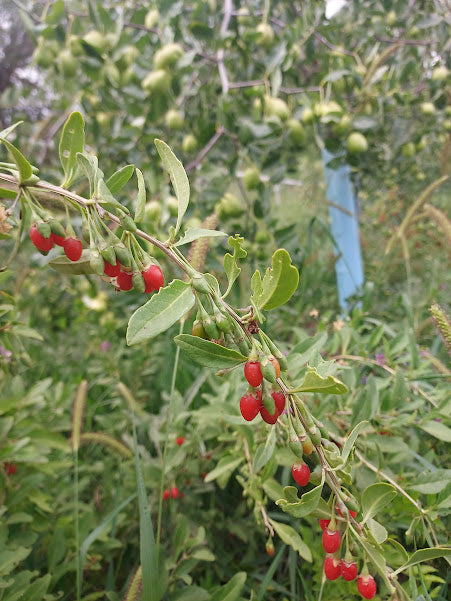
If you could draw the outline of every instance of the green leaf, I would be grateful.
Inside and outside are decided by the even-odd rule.
[[[289,391],[289,393],[304,392],[314,392],[326,394],[345,394],[349,389],[343,383],[333,376],[331,374],[325,378],[319,375],[316,369],[310,368],[309,369],[302,383]]]
[[[12,156],[17,167],[19,171],[19,185],[27,181],[33,174],[31,165],[18,149],[5,138],[0,137],[0,141],[4,144]]]
[[[208,601],[210,598],[210,594],[204,589],[200,587],[194,585],[192,586],[188,586],[180,590],[178,590],[173,594],[171,596],[171,601]]]
[[[342,453],[342,459],[344,463],[346,462],[350,453],[359,434],[365,427],[369,422],[367,421],[362,421],[354,427],[345,442],[343,446]]]
[[[126,165],[114,173],[106,182],[106,184],[112,195],[119,192],[125,185],[133,175],[135,169],[134,165]]]
[[[84,128],[84,120],[82,116],[79,112],[72,112],[64,125],[59,147],[59,155],[61,164],[64,170],[65,176],[61,187],[68,187],[72,182],[75,176],[77,168],[77,152],[83,153],[85,137]]]
[[[103,178],[103,174],[98,167],[98,160],[96,156],[78,152],[76,156],[77,161],[80,167],[84,172],[89,181],[90,187],[90,197],[91,199],[96,191],[97,193],[98,180]]]
[[[221,231],[199,228],[188,228],[183,237],[178,240],[173,246],[176,247],[184,245],[201,238],[212,237],[222,237],[228,235]]]
[[[205,476],[204,482],[208,483],[218,478],[226,473],[232,473],[236,467],[238,467],[244,461],[244,457],[238,457],[230,455],[224,457],[220,459],[216,467],[210,472]]]
[[[392,566],[397,564],[397,566],[402,565],[408,560],[408,554],[402,545],[397,541],[391,538],[387,538],[382,547],[384,555],[388,564]]]
[[[15,199],[17,196],[18,192],[19,191],[6,188],[0,187],[0,198],[9,199]]]
[[[126,206],[121,204],[113,195],[107,185],[102,178],[103,174],[98,169],[97,190],[97,196],[98,202],[102,204],[106,209],[119,209],[129,214],[129,210]]]
[[[416,476],[414,482],[408,486],[409,489],[418,491],[423,494],[436,494],[442,491],[450,483],[451,477],[451,469],[440,469],[433,472]]]
[[[392,502],[392,501],[396,496],[396,489],[391,485],[387,483],[376,483],[367,487],[362,494],[362,518],[361,523],[364,523],[371,518],[384,507]]]
[[[388,534],[386,528],[374,519],[370,518],[367,523],[367,525],[376,542],[379,544],[383,543],[387,538]]]
[[[298,552],[301,557],[308,562],[312,562],[312,555],[310,549],[300,536],[291,526],[269,519],[269,520],[275,531],[281,539],[284,542],[289,545]]]
[[[247,251],[242,248],[243,238],[236,234],[235,237],[229,237],[228,243],[233,249],[233,255],[227,252],[224,258],[224,267],[228,280],[228,287],[222,298],[227,296],[240,273],[241,269],[238,265],[238,259],[244,259],[247,255]]]
[[[60,273],[73,275],[90,274],[94,273],[90,263],[91,251],[87,249],[84,249],[81,258],[76,262],[72,262],[65,256],[59,256],[52,259],[48,262],[48,265]]]
[[[194,304],[195,300],[190,284],[184,282],[180,280],[173,280],[169,285],[163,288],[146,303],[134,312],[129,321],[127,331],[127,344],[132,345],[153,338],[170,327],[188,312]]]
[[[418,425],[419,427],[432,436],[440,440],[447,442],[451,442],[451,429],[444,424],[440,422],[432,421],[428,421]]]
[[[276,431],[273,427],[271,429],[264,446],[259,446],[255,454],[253,464],[253,468],[254,472],[257,472],[269,461],[273,454],[275,448],[276,440]]]
[[[20,125],[24,123],[23,119],[6,128],[1,131],[0,132],[0,138],[5,139],[3,138],[7,138],[10,133]]]
[[[178,216],[174,234],[176,234],[180,228],[181,222],[189,203],[190,189],[188,178],[182,164],[166,143],[156,138],[155,143],[156,147],[164,166],[168,172],[178,201]]]
[[[429,561],[441,557],[446,557],[451,556],[451,547],[437,547],[433,548],[420,549],[413,553],[407,562],[394,572],[394,576],[412,566],[425,561]]]
[[[189,355],[191,359],[203,366],[215,369],[221,369],[236,366],[246,361],[247,357],[234,350],[226,348],[220,345],[198,337],[186,334],[182,334],[175,337],[176,344]]]
[[[212,594],[210,601],[237,601],[239,598],[242,590],[246,581],[247,576],[247,572],[238,572],[233,576],[227,584],[223,586]]]
[[[8,574],[21,562],[30,554],[31,548],[19,547],[12,551],[10,550],[4,550],[0,551],[0,576],[3,575]]]
[[[138,193],[136,203],[135,216],[134,218],[135,222],[139,222],[143,221],[145,214],[146,196],[146,192],[144,179],[141,171],[136,167],[136,172],[138,183]]]
[[[320,502],[324,479],[324,473],[323,475],[321,484],[309,491],[303,494],[300,500],[297,495],[297,488],[290,486],[284,488],[284,495],[286,497],[275,502],[282,510],[294,517],[304,517],[314,512]]]
[[[368,557],[372,562],[385,583],[391,593],[394,589],[387,576],[386,561],[384,556],[377,546],[372,544],[363,538],[357,536],[357,533],[355,533],[357,539],[362,546],[365,550]],[[352,528],[353,532],[356,531]]]
[[[256,287],[250,301],[255,304],[259,309],[271,310],[287,302],[296,290],[299,280],[299,273],[296,267],[291,264],[291,258],[288,252],[284,249],[279,249],[273,254],[272,261],[272,267],[268,267],[260,287],[257,277],[254,283]],[[258,270],[254,275],[259,274]]]
[[[20,597],[21,601],[34,601],[37,599],[44,599],[46,595],[51,579],[51,574],[46,574],[46,575],[34,581],[28,586],[26,591],[24,595]]]
[[[315,336],[306,338],[306,339],[295,345],[290,354],[288,359],[289,363],[290,371],[296,371],[308,363],[315,352],[321,350],[327,341],[327,332],[318,332]]]

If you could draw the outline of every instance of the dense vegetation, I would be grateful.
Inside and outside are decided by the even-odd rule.
[[[208,601],[252,599],[446,599],[449,582],[449,405],[451,328],[449,314],[451,224],[448,217],[451,144],[451,99],[447,2],[350,1],[331,17],[320,2],[173,2],[57,1],[49,2],[4,2],[1,45],[7,67],[0,78],[0,383],[0,600],[73,599]],[[334,267],[340,253],[330,232],[322,150],[332,153],[329,169],[349,165],[358,203],[366,283],[342,313],[338,302]]]

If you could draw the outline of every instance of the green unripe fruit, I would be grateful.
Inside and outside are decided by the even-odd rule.
[[[287,128],[289,132],[289,136],[292,142],[297,146],[301,146],[305,143],[307,136],[306,132],[304,128],[300,122],[297,119],[291,118],[287,122]]]
[[[332,129],[334,134],[340,136],[345,134],[349,129],[352,123],[351,117],[348,115],[343,115],[339,122],[333,125]]]
[[[150,93],[167,93],[169,90],[171,82],[171,77],[169,73],[164,70],[160,69],[158,70],[149,72],[142,81],[141,85],[143,89]]]
[[[96,114],[96,119],[98,123],[101,127],[106,127],[109,125],[111,117],[108,113],[102,112],[100,112]]]
[[[390,10],[387,14],[385,19],[386,23],[388,26],[392,26],[396,23],[397,19],[397,15],[395,11],[394,10]]]
[[[289,118],[290,115],[290,111],[287,104],[283,99],[265,96],[265,105],[266,111],[269,116],[277,116],[283,121]]]
[[[352,132],[347,139],[347,149],[350,154],[360,154],[366,152],[368,149],[368,143],[364,135],[359,132]]]
[[[172,196],[170,196],[166,199],[166,203],[171,217],[177,217],[178,215],[178,199]]]
[[[218,340],[220,338],[221,334],[219,329],[217,326],[216,322],[210,317],[209,317],[205,319],[203,323],[205,330],[207,334],[210,339]]]
[[[107,45],[107,40],[105,35],[99,31],[95,30],[92,30],[86,34],[83,39],[87,43],[91,46],[95,48],[99,53],[103,53],[106,49]]]
[[[51,220],[50,223],[51,232],[61,237],[65,237],[66,235],[64,228],[61,223],[55,220]]]
[[[116,63],[119,69],[124,70],[131,66],[137,57],[138,57],[139,53],[138,49],[134,45],[129,45],[124,48],[120,57]]]
[[[52,232],[50,224],[47,222],[40,222],[36,224],[36,227],[40,235],[47,239],[50,237]]]
[[[94,273],[98,275],[103,275],[104,273],[105,263],[104,265],[104,260],[100,253],[96,251],[91,254],[90,261],[90,266]]]
[[[79,56],[83,54],[84,50],[81,41],[79,37],[75,35],[70,35],[67,41],[67,44],[70,51],[73,56]]]
[[[416,153],[416,148],[414,143],[412,142],[408,142],[401,147],[401,151],[404,156],[407,157],[413,157]]]
[[[314,108],[314,111],[317,116],[320,117],[335,113],[336,114],[342,113],[342,107],[337,103],[333,101],[329,101],[331,102],[317,103]]]
[[[191,282],[192,287],[198,292],[203,294],[207,294],[211,291],[206,280],[202,275],[198,274],[192,277]]]
[[[312,441],[314,445],[319,445],[321,442],[321,435],[320,431],[317,427],[316,425],[313,426],[309,428],[309,433],[311,440]]]
[[[442,81],[446,79],[450,73],[446,66],[439,66],[435,68],[434,68],[431,75],[431,79],[434,81]]]
[[[271,239],[271,236],[268,230],[262,228],[262,229],[257,230],[255,237],[255,241],[259,244],[264,244],[268,243]]]
[[[145,27],[152,29],[158,24],[160,17],[158,9],[154,8],[148,11],[145,17],[144,22]]]
[[[131,267],[132,259],[131,255],[129,251],[126,247],[122,245],[123,246],[115,245],[114,249],[117,259],[121,265],[128,268]],[[115,262],[111,263],[114,264]]]
[[[132,279],[133,288],[138,292],[140,293],[144,293],[146,285],[143,277],[141,273],[137,272],[133,274]]]
[[[159,201],[154,200],[147,203],[145,207],[145,218],[153,222],[158,223],[160,222],[162,210]]]
[[[263,404],[266,409],[271,416],[274,415],[276,408],[275,402],[272,396],[265,396],[263,399]]]
[[[426,146],[427,145],[426,138],[423,136],[420,140],[416,145],[416,150],[419,151],[423,150]]]
[[[218,206],[218,216],[222,219],[231,218],[235,218],[239,217],[244,213],[245,209],[240,201],[233,193],[227,192],[221,200]]]
[[[121,225],[123,229],[132,233],[134,233],[137,229],[136,223],[134,221],[130,216],[126,215],[124,215],[121,219]]]
[[[451,105],[447,105],[445,108],[445,115],[447,116],[451,116]]]
[[[435,105],[431,102],[424,102],[420,105],[421,109],[421,112],[425,115],[429,116],[434,114],[436,110]]]
[[[303,448],[302,444],[298,438],[294,437],[293,439],[290,439],[289,443],[289,447],[290,449],[297,457],[302,458],[303,456]]]
[[[260,184],[260,172],[258,168],[254,166],[245,169],[243,176],[243,183],[246,190],[254,190],[258,188]]]
[[[157,70],[166,68],[173,65],[183,56],[184,52],[182,47],[177,43],[171,43],[164,46],[158,50],[155,54],[153,58],[153,64]]]
[[[44,40],[40,41],[38,46],[35,50],[33,56],[33,62],[37,64],[39,67],[46,68],[50,67],[54,61],[54,54],[51,48],[46,45]]]
[[[301,121],[305,124],[308,124],[314,121],[315,117],[314,111],[310,108],[308,107],[304,109],[304,110],[301,117]]]
[[[274,32],[271,26],[267,22],[262,22],[257,26],[256,31],[258,33],[257,42],[264,47],[270,47],[274,41]]]
[[[276,383],[276,372],[274,367],[272,363],[266,358],[260,363],[260,365],[262,374],[263,374],[264,379],[272,383]],[[270,413],[274,413],[274,411],[270,411]]]
[[[107,61],[104,66],[103,72],[105,79],[115,87],[119,86],[121,79],[121,74],[117,66],[114,63]]]
[[[167,127],[172,130],[179,130],[183,128],[184,124],[184,119],[182,114],[178,111],[174,109],[170,109],[165,116],[165,122]]]
[[[443,122],[443,127],[445,131],[451,131],[451,119],[445,119]]]
[[[120,86],[124,86],[129,83],[132,79],[134,75],[134,71],[132,67],[130,67],[119,73],[120,74],[119,79],[119,84]]]
[[[236,12],[238,23],[242,25],[248,25],[252,24],[252,18],[249,13],[249,10],[245,7],[240,7]]]
[[[218,313],[215,314],[215,320],[220,330],[226,334],[230,334],[232,330],[231,324],[229,320],[227,315],[222,314],[218,312]]]
[[[198,145],[198,142],[196,137],[192,134],[188,134],[183,138],[182,145],[182,149],[184,153],[189,154],[193,152],[197,149]]]

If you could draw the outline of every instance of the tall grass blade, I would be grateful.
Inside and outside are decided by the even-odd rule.
[[[83,423],[84,409],[85,409],[88,386],[87,380],[82,380],[77,389],[74,400],[72,415],[72,433],[71,438],[73,451],[78,452],[80,441],[80,437]]]

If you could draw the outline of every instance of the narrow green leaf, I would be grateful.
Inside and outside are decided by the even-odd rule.
[[[145,184],[142,172],[136,167],[136,172],[138,183],[138,191],[136,203],[135,216],[134,220],[139,223],[139,222],[143,221],[145,214],[146,197],[146,193]]]
[[[394,588],[390,581],[388,580],[386,566],[386,561],[384,556],[377,546],[373,545],[362,537],[356,537],[359,542],[365,550],[368,557],[372,562],[376,568],[380,576],[381,576],[390,592],[393,592]]]
[[[20,125],[25,122],[22,120],[21,120],[6,128],[1,131],[0,132],[0,138],[4,139],[5,138]]]
[[[6,188],[0,187],[0,198],[9,199],[15,199],[17,196],[18,192],[19,191]]]
[[[275,448],[276,440],[276,430],[272,427],[269,434],[267,437],[266,442],[264,446],[259,446],[255,454],[253,464],[253,468],[254,472],[258,472],[271,458],[273,454]]]
[[[238,265],[238,260],[247,257],[247,251],[242,248],[243,238],[236,234],[235,237],[229,237],[228,243],[233,249],[233,255],[227,252],[224,258],[224,267],[228,280],[228,287],[222,298],[227,296],[240,273],[241,269]]]
[[[176,234],[180,228],[181,222],[189,203],[190,189],[188,178],[182,164],[172,151],[168,145],[161,140],[155,139],[155,145],[165,168],[168,172],[178,201],[178,216],[174,234]]]
[[[380,544],[384,542],[387,538],[388,534],[386,528],[378,522],[371,518],[367,521],[367,525],[372,535],[377,543]]]
[[[407,562],[394,572],[394,576],[412,566],[425,561],[429,561],[441,557],[447,557],[451,556],[451,547],[437,547],[433,548],[420,549],[413,553]]]
[[[205,229],[201,228],[189,228],[185,233],[173,246],[176,247],[184,245],[201,238],[212,237],[222,237],[228,235],[221,231]]]
[[[97,191],[96,193],[98,201],[100,204],[107,209],[119,209],[124,212],[129,214],[129,210],[126,206],[121,204],[113,195],[101,176],[99,172],[97,182]]]
[[[423,494],[436,494],[440,492],[449,485],[451,478],[451,469],[439,469],[433,472],[418,475],[412,483],[407,487],[411,490],[415,490]]]
[[[170,327],[188,312],[194,304],[195,299],[190,285],[180,280],[173,280],[169,285],[163,288],[146,303],[134,312],[129,321],[127,331],[127,344],[130,345],[153,338]]]
[[[142,569],[142,593],[141,597],[142,601],[159,601],[159,587],[158,582],[159,576],[157,551],[156,547],[144,480],[139,457],[135,422],[133,419],[133,434],[135,465],[138,495],[140,534],[140,561]]]
[[[103,178],[103,173],[99,170],[98,165],[98,160],[96,156],[78,152],[76,155],[77,162],[80,167],[84,172],[89,181],[90,187],[90,198],[92,198],[94,194],[97,190],[99,177]]]
[[[79,112],[72,112],[64,125],[62,134],[59,145],[59,153],[60,161],[64,171],[65,176],[61,187],[68,187],[72,182],[76,173],[77,167],[77,152],[83,153],[84,147],[85,136],[84,129],[84,120],[82,116]]]
[[[46,574],[46,575],[34,581],[28,586],[26,591],[23,596],[20,597],[21,601],[34,601],[38,599],[44,599],[48,590],[50,584],[51,578],[51,574]]]
[[[361,523],[364,523],[371,518],[376,515],[377,512],[390,503],[396,496],[396,489],[391,485],[387,483],[376,483],[367,487],[362,494],[362,519]]]
[[[314,353],[321,350],[327,341],[327,332],[318,332],[315,336],[307,338],[294,346],[289,356],[289,363],[290,371],[296,371],[298,370],[309,362]]]
[[[226,348],[220,345],[198,337],[186,334],[182,334],[175,337],[176,344],[189,355],[191,359],[203,366],[215,369],[221,369],[236,366],[244,362],[248,359],[238,352],[234,350]]]
[[[299,273],[296,267],[291,264],[291,258],[288,252],[284,249],[279,249],[273,254],[272,261],[272,266],[267,269],[263,279],[261,292],[253,295],[250,300],[260,309],[271,310],[287,302],[297,288],[299,280]]]
[[[208,483],[218,478],[227,472],[232,473],[234,469],[244,462],[244,457],[229,456],[225,456],[220,460],[215,468],[205,476],[204,482]]]
[[[279,549],[277,555],[273,559],[270,566],[266,571],[263,579],[260,586],[257,596],[257,601],[262,601],[264,599],[271,581],[282,559],[285,552],[286,546],[284,543]]]
[[[236,601],[239,599],[247,577],[247,572],[238,572],[233,576],[227,584],[223,586],[212,594],[210,601]]]
[[[304,517],[312,513],[317,508],[321,498],[321,493],[323,488],[324,478],[324,474],[323,476],[322,483],[308,492],[304,493],[300,499],[297,497],[297,488],[289,486],[284,488],[284,492],[285,498],[279,500],[275,502],[282,510],[294,517]]]
[[[130,179],[134,173],[135,167],[134,165],[126,165],[120,169],[113,174],[106,182],[106,184],[111,193],[114,194],[120,191]]]
[[[81,258],[76,262],[72,262],[65,256],[58,256],[48,262],[48,265],[60,273],[74,275],[89,274],[94,273],[90,263],[91,252],[87,249],[83,250]]]
[[[350,453],[359,434],[369,422],[367,421],[362,421],[354,427],[345,442],[343,446],[342,453],[342,459],[345,464]]]
[[[333,376],[330,375],[324,378],[317,373],[316,369],[310,368],[309,369],[302,383],[289,391],[290,393],[303,392],[314,392],[326,394],[345,394],[349,389],[343,383]]]
[[[447,442],[451,442],[451,429],[444,424],[440,422],[432,421],[427,421],[419,425],[419,427],[432,436],[440,440]]]
[[[291,526],[269,519],[269,520],[275,531],[284,543],[289,545],[298,552],[301,557],[308,562],[312,562],[312,555],[310,549],[300,536]]]
[[[17,167],[19,171],[19,185],[27,181],[33,174],[31,165],[18,149],[6,139],[0,137],[0,141],[4,144],[12,156]]]
[[[174,592],[174,594],[171,594],[171,601],[209,601],[210,595],[206,590],[198,586],[192,585],[193,586],[188,586]]]

